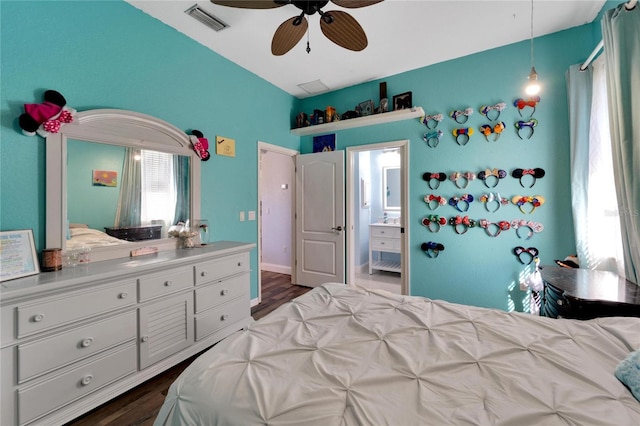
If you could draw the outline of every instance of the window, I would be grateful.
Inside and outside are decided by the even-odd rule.
[[[174,174],[173,160],[174,155],[155,151],[141,150],[141,225],[147,225],[153,223],[173,223],[177,195]]]

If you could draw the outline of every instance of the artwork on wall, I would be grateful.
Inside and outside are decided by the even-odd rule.
[[[412,92],[406,92],[401,94],[393,96],[393,108],[395,112],[395,110],[408,109],[412,108]]]
[[[32,229],[25,230],[5,231],[0,232],[0,281],[10,280],[40,273],[37,257]]]
[[[313,153],[322,152],[336,151],[336,134],[326,134],[328,135],[313,136]]]
[[[216,136],[216,154],[224,156],[235,157],[235,140],[226,137]]]
[[[93,178],[92,180],[93,186],[116,187],[117,185],[117,171],[113,171],[93,170]]]

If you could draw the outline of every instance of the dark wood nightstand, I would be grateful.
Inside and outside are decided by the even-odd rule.
[[[105,231],[107,234],[116,238],[128,241],[137,241],[161,238],[161,233],[162,225],[149,225],[148,226],[126,227],[105,227]]]
[[[598,317],[617,316],[629,316],[640,317],[640,286],[634,284],[612,272],[547,266],[541,269],[544,286],[540,315],[556,318],[569,318],[585,320]]]

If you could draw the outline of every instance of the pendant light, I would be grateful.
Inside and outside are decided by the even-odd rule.
[[[528,76],[528,83],[525,89],[525,93],[530,96],[536,96],[540,91],[541,87],[538,81],[538,75],[534,65],[534,57],[533,34],[533,0],[531,0],[531,9],[530,32],[530,44],[531,66],[531,70]]]

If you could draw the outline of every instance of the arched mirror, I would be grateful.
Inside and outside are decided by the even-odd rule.
[[[73,123],[65,124],[58,133],[48,135],[46,139],[47,159],[47,218],[46,243],[48,248],[59,247],[65,250],[89,247],[91,262],[129,256],[132,250],[143,247],[155,247],[159,250],[176,249],[176,240],[167,237],[167,228],[176,222],[200,218],[200,159],[191,148],[189,135],[163,120],[147,115],[126,110],[98,109],[78,113]]]

